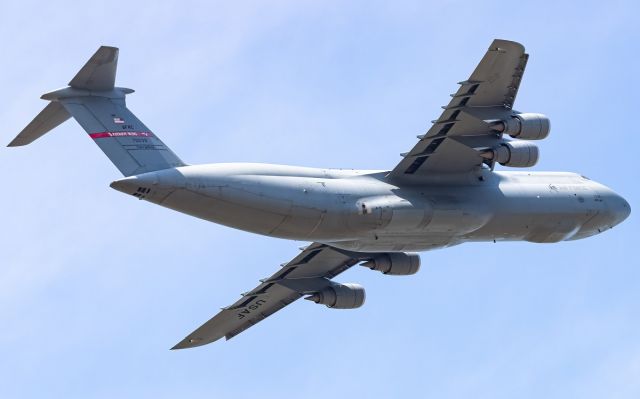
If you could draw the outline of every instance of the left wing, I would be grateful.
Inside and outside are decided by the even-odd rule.
[[[291,261],[282,265],[282,269],[266,279],[261,280],[261,284],[252,290],[243,294],[241,299],[227,307],[201,326],[172,348],[177,349],[189,348],[204,345],[215,341],[223,337],[229,339],[245,330],[298,299],[304,295],[314,293],[334,284],[329,280],[359,262],[371,258],[371,254],[346,251],[341,250],[322,244],[314,243],[307,247],[296,257]]]
[[[485,161],[479,149],[490,148],[500,141],[500,136],[497,131],[491,128],[491,121],[507,120],[513,116],[512,108],[524,71],[528,58],[521,44],[510,41],[495,39],[474,71],[468,79],[459,83],[460,87],[447,106],[442,107],[444,111],[426,134],[417,137],[421,139],[410,152],[401,155],[405,158],[390,173],[389,178],[402,178],[435,174],[465,173],[482,166]]]

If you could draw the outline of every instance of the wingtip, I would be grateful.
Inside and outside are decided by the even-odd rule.
[[[7,147],[16,147],[23,146],[29,143],[23,143],[19,142],[16,138],[9,143],[8,142]]]
[[[497,39],[494,39],[490,47],[490,49],[499,48],[512,48],[522,52],[526,51],[524,45],[518,42],[510,40],[495,38]]]
[[[170,350],[178,350],[192,348],[204,345],[207,343],[203,339],[199,338],[185,338],[172,347]]]
[[[100,55],[106,58],[104,60],[109,62],[115,58],[119,55],[119,49],[118,47],[103,45],[98,48],[98,49],[94,55],[95,56]]]
[[[178,350],[188,348],[188,347],[185,342],[185,340],[181,341],[172,347],[169,349],[173,351],[175,350]]]

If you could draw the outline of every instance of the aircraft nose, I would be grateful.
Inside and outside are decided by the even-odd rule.
[[[616,225],[622,222],[627,219],[631,212],[631,208],[629,203],[621,196],[617,194],[615,194],[609,198],[607,202],[609,202],[608,206],[612,215],[612,225]]]
[[[587,237],[604,232],[623,222],[631,214],[631,208],[628,202],[622,197],[609,188],[595,182],[593,188],[595,195],[593,205],[599,204],[595,216],[587,221],[576,235],[571,239],[578,239]]]
[[[601,212],[601,220],[600,218],[601,228],[604,230],[611,228],[621,223],[629,216],[631,211],[629,203],[621,196],[609,188],[601,185],[598,191],[598,197],[602,199],[604,207]]]

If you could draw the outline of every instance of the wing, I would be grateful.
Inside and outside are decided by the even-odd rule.
[[[494,40],[486,53],[468,80],[459,83],[460,87],[448,105],[443,107],[444,111],[437,120],[432,121],[433,125],[427,133],[418,137],[420,140],[412,150],[402,155],[404,159],[390,173],[390,178],[407,177],[413,175],[426,175],[436,173],[462,173],[471,171],[481,166],[485,160],[477,149],[493,146],[500,138],[496,131],[490,128],[490,121],[508,119],[513,113],[512,108],[528,58],[521,43],[502,40]]]
[[[331,284],[330,279],[341,273],[365,258],[367,254],[340,250],[323,244],[314,243],[305,249],[291,261],[282,265],[282,269],[266,279],[261,280],[261,284],[252,290],[243,294],[241,299],[227,307],[197,329],[171,349],[181,349],[199,346],[213,342],[223,337],[229,339],[252,326],[298,299],[306,294],[316,292]]]

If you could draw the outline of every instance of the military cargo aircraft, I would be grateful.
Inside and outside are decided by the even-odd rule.
[[[606,231],[626,219],[630,213],[630,204],[610,189],[575,172],[495,171],[496,164],[516,168],[529,168],[537,163],[539,151],[533,141],[548,137],[551,122],[543,114],[515,112],[513,106],[528,58],[521,43],[495,39],[470,77],[462,82],[428,132],[418,136],[418,142],[392,170],[366,170],[326,169],[255,163],[233,163],[190,165],[180,159],[126,107],[125,96],[134,90],[115,86],[118,48],[102,46],[64,88],[44,94],[41,99],[51,101],[8,146],[27,145],[73,116],[125,177],[111,183],[111,187],[134,197],[219,224],[272,237],[312,242],[300,254],[193,332],[171,349],[183,349],[207,344],[224,337],[229,339],[302,297],[338,310],[356,308],[364,304],[365,292],[361,285],[335,282],[333,278],[356,264],[390,275],[410,275],[419,271],[420,259],[416,252],[481,241],[524,241],[544,243],[581,239]]]

